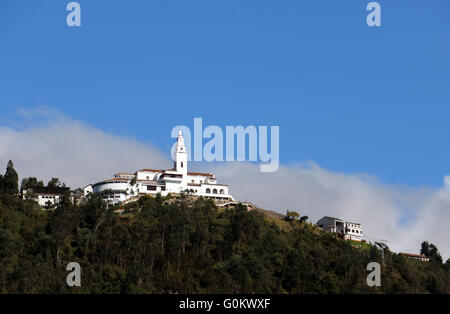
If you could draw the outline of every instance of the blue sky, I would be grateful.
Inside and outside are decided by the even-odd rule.
[[[366,23],[368,1],[228,0],[125,1],[81,0],[82,25],[79,29],[66,26],[66,1],[42,0],[3,0],[0,4],[0,106],[3,112],[0,123],[7,125],[17,108],[46,105],[107,132],[132,137],[155,145],[166,151],[171,147],[170,131],[178,124],[192,125],[194,117],[203,117],[203,125],[280,125],[280,158],[282,165],[311,160],[332,171],[351,173],[370,173],[389,183],[440,186],[445,174],[450,173],[450,2],[446,0],[379,1],[382,8],[382,27],[369,29]]]

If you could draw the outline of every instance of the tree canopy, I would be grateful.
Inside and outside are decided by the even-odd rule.
[[[380,287],[366,286],[367,264],[372,261],[382,264],[380,251],[374,246],[337,239],[333,234],[323,232],[306,221],[287,222],[282,219],[274,220],[258,210],[249,211],[242,204],[230,209],[217,208],[211,200],[190,198],[144,197],[123,207],[125,214],[114,213],[118,207],[106,206],[99,195],[90,195],[86,201],[76,206],[66,194],[54,210],[43,211],[33,200],[25,200],[4,192],[0,197],[0,292],[5,293],[297,293],[450,293],[450,262],[445,263],[414,261],[386,249]],[[66,283],[66,264],[77,261],[81,266],[81,287],[68,287]],[[425,252],[432,258],[435,246],[423,245]]]
[[[2,179],[2,183],[0,185],[1,188],[3,193],[11,195],[15,195],[18,194],[18,175],[15,169],[14,168],[13,162],[10,160],[7,165],[7,166],[5,174]]]

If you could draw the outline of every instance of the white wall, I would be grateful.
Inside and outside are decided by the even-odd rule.
[[[137,174],[137,179],[140,180],[154,180],[156,181],[159,177],[161,173],[159,172],[152,172],[142,171],[138,171]]]
[[[53,205],[59,203],[60,199],[60,196],[58,195],[38,195],[37,197],[37,201],[40,206],[46,206],[49,201],[51,205]]]
[[[86,196],[91,193],[93,193],[93,189],[92,185],[89,185],[83,188],[83,195]]]
[[[124,181],[122,182],[117,182],[105,183],[93,186],[93,192],[96,193],[102,192],[107,190],[120,191],[127,191],[127,190],[129,186],[128,182]]]

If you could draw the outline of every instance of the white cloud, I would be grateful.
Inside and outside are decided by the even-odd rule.
[[[418,252],[421,242],[427,240],[436,244],[446,258],[450,257],[450,229],[446,226],[450,220],[450,176],[445,176],[443,187],[439,189],[415,188],[405,186],[384,184],[371,176],[363,174],[346,174],[329,171],[311,162],[287,167],[282,165],[275,173],[261,173],[258,165],[234,162],[218,165],[204,163],[201,167],[216,173],[219,181],[230,184],[232,194],[239,200],[249,200],[264,208],[284,213],[286,209],[299,211],[301,215],[307,215],[313,222],[325,215],[335,216],[343,219],[362,223],[366,234],[371,240],[380,239],[389,240],[388,244],[394,251]],[[54,111],[43,108],[36,110],[21,110],[21,119],[32,119],[34,126],[18,129],[7,127],[0,127],[0,163],[5,165],[12,158],[21,177],[34,176],[48,181],[51,177],[58,177],[72,187],[81,187],[87,184],[111,177],[115,172],[128,171],[133,172],[142,168],[170,168],[171,164],[169,152],[163,152],[133,139],[109,134],[71,119]]]
[[[448,188],[450,188],[450,175],[446,175],[444,178],[444,186]]]
[[[230,184],[233,195],[239,199],[252,201],[261,207],[285,213],[286,209],[298,211],[302,215],[306,215],[314,222],[326,215],[337,217],[349,221],[362,223],[366,235],[370,241],[382,239],[388,240],[387,244],[395,251],[419,253],[420,243],[425,240],[436,244],[445,258],[450,258],[450,229],[446,227],[450,219],[450,190],[447,186],[436,190],[425,188],[415,188],[398,185],[390,185],[379,182],[376,178],[362,174],[346,174],[329,171],[311,162],[287,167],[281,166],[277,172],[271,173],[261,173],[257,166],[245,164],[225,165],[218,167],[215,171],[220,178]]]
[[[57,177],[67,184],[73,187],[82,187],[88,184],[112,177],[113,173],[133,171],[150,166],[159,167],[165,167],[170,165],[168,154],[164,154],[159,150],[143,144],[133,139],[107,134],[102,131],[70,119],[55,112],[40,110],[31,112],[21,109],[20,113],[26,120],[29,116],[35,121],[37,116],[42,122],[36,126],[19,130],[8,127],[0,127],[0,161],[6,166],[7,160],[12,159],[21,177],[34,176],[47,181],[53,177]]]

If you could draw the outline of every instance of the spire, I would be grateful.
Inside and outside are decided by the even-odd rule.
[[[180,130],[178,134],[177,143],[177,152],[185,152],[184,138],[183,138],[181,130]]]
[[[176,148],[175,163],[175,168],[177,172],[181,172],[187,175],[187,154],[183,136],[181,131],[179,131],[178,135]]]

